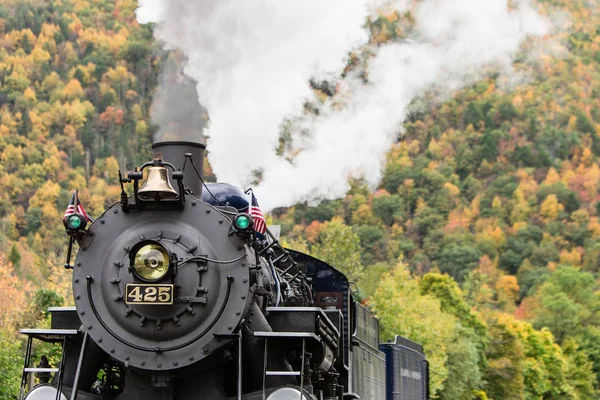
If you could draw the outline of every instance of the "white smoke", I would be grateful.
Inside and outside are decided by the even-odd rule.
[[[340,71],[348,51],[367,41],[363,25],[368,12],[374,8],[409,5],[407,1],[316,0],[293,1],[265,0],[256,2],[237,0],[153,0],[143,0],[137,16],[141,23],[150,20],[160,23],[155,35],[170,46],[181,49],[190,60],[185,73],[198,81],[199,100],[207,108],[211,120],[208,132],[211,164],[219,180],[245,186],[254,178],[252,170],[260,170],[264,173],[256,191],[264,209],[291,205],[300,201],[343,196],[348,189],[348,177],[363,177],[374,186],[380,179],[384,155],[396,138],[411,100],[435,85],[436,91],[446,94],[481,77],[485,66],[493,65],[505,72],[510,72],[512,60],[526,36],[546,34],[548,26],[526,1],[511,1],[513,9],[509,9],[506,0],[425,0],[418,4],[414,13],[416,21],[412,40],[381,46],[369,63],[367,85],[348,77],[345,83],[350,87],[344,108],[324,106],[317,117],[301,120],[302,133],[293,130],[292,140],[300,150],[291,162],[276,154],[281,125],[286,117],[301,116],[303,102],[313,96],[307,82],[310,77]]]

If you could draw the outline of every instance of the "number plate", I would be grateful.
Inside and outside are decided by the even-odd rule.
[[[125,303],[128,304],[151,305],[169,305],[173,304],[173,284],[126,284],[126,290]]]

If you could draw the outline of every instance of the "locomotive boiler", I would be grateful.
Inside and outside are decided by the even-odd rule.
[[[73,264],[70,260],[71,245],[66,268],[71,269],[75,308],[53,308],[51,329],[22,329],[28,339],[20,398],[31,400],[69,399],[90,400],[112,399],[141,400],[279,400],[420,399],[428,397],[428,370],[422,348],[404,339],[380,348],[377,319],[355,299],[347,276],[321,260],[282,247],[268,229],[258,229],[265,221],[247,194],[232,185],[202,182],[203,144],[188,142],[162,142],[154,144],[155,158],[121,178],[122,198],[91,223],[77,208],[64,220],[70,243],[80,245]],[[31,349],[33,339],[62,343],[61,364],[54,367],[45,362],[32,367]],[[40,383],[27,391],[33,373],[40,377]]]

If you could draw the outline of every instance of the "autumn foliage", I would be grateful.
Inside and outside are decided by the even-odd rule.
[[[418,100],[403,127],[403,133],[388,154],[382,183],[374,192],[358,179],[344,198],[320,203],[316,208],[303,205],[275,212],[276,220],[293,241],[306,243],[309,249],[335,248],[347,253],[352,246],[342,246],[324,232],[333,221],[343,221],[358,237],[361,267],[354,276],[368,302],[376,307],[386,336],[398,331],[426,343],[433,361],[435,396],[448,399],[488,398],[493,399],[578,399],[597,398],[600,373],[600,323],[597,319],[600,265],[600,19],[596,6],[584,1],[537,1],[542,13],[565,15],[565,21],[532,56],[526,43],[515,64],[517,84],[496,73],[454,94],[451,100],[438,104],[427,94]],[[380,17],[369,20],[372,46],[409,37],[414,23],[410,13],[390,12],[383,7]],[[446,291],[416,291],[424,282],[444,275]],[[346,71],[364,69],[364,54],[353,53]],[[444,308],[443,300],[450,294],[461,307],[461,312]],[[410,307],[419,307],[438,317],[431,319]],[[459,321],[470,309],[473,321]]]
[[[444,102],[430,102],[428,94],[417,100],[397,142],[388,152],[381,186],[373,190],[357,179],[345,197],[311,206],[303,204],[273,212],[273,222],[282,226],[285,244],[333,263],[358,283],[360,299],[373,306],[381,321],[384,339],[400,333],[423,344],[432,366],[432,396],[442,399],[597,399],[600,373],[600,304],[599,296],[600,246],[600,14],[593,0],[538,0],[538,7],[560,25],[544,45],[518,55],[514,82],[493,73]],[[0,4],[0,255],[0,399],[14,398],[22,346],[16,334],[18,327],[47,324],[44,309],[51,304],[72,304],[69,273],[61,267],[65,254],[65,238],[61,218],[73,189],[78,189],[88,213],[96,216],[119,197],[118,172],[148,159],[153,126],[148,115],[160,65],[150,26],[139,26],[134,18],[135,0],[64,0],[60,1],[4,0]],[[410,12],[400,13],[382,9],[380,15],[369,19],[370,47],[409,37],[415,21]],[[350,53],[346,73],[364,68],[370,51]],[[331,95],[314,86],[319,102]]]

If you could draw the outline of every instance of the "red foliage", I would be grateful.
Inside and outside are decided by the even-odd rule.
[[[124,111],[120,108],[116,108],[109,105],[104,112],[99,115],[99,119],[102,124],[102,126],[106,129],[110,128],[113,124],[116,125],[122,125],[124,122]]]

